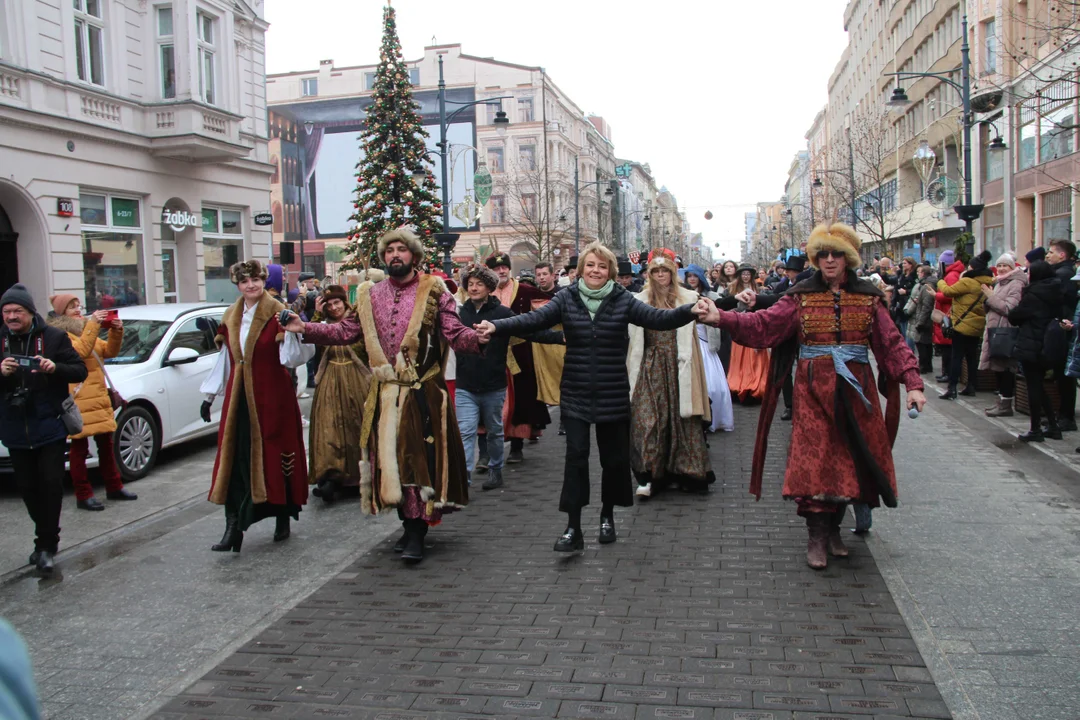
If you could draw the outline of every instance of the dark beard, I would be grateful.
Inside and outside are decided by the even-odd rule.
[[[392,277],[399,278],[405,277],[410,273],[412,269],[410,266],[403,263],[392,263],[387,268],[387,274]]]

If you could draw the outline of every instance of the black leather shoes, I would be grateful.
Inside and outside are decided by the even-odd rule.
[[[105,509],[105,505],[99,501],[96,497],[91,497],[85,500],[77,500],[77,508],[90,511],[102,511]]]
[[[41,553],[41,550],[35,550],[29,557],[28,564],[32,566],[36,566]]]
[[[243,533],[239,527],[239,521],[237,516],[226,515],[226,527],[221,541],[211,546],[211,550],[215,552],[240,552],[243,539]]]
[[[276,517],[275,530],[273,537],[273,542],[279,542],[289,538],[291,534],[290,519],[288,515],[280,515]]]
[[[1043,435],[1048,439],[1058,440],[1062,440],[1063,436],[1061,430],[1057,427],[1051,427],[1043,431]]]
[[[1029,431],[1018,436],[1018,439],[1023,442],[1036,442],[1041,443],[1045,441],[1045,436],[1041,430],[1037,430],[1033,431]]]
[[[523,462],[523,454],[522,450],[518,449],[511,449],[506,459],[506,464],[517,464]]]
[[[567,528],[565,532],[557,540],[553,548],[555,552],[569,552],[580,551],[584,549],[584,542],[583,535],[579,529]]]
[[[934,377],[936,383],[945,383],[949,381],[949,376],[946,374]]]
[[[1063,432],[1077,431],[1078,427],[1074,418],[1061,418],[1058,422],[1058,429]]]
[[[138,499],[138,495],[124,488],[119,489],[121,490],[109,491],[106,494],[107,499],[121,501],[133,501]]]
[[[54,569],[54,553],[45,550],[41,550],[36,563],[37,570],[46,574],[51,574]]]
[[[781,421],[788,421],[792,420],[792,408],[786,406],[780,417]]]
[[[973,397],[977,395],[976,390],[972,387],[967,385],[959,394],[960,396],[969,397]]]
[[[599,543],[604,544],[614,543],[617,538],[612,518],[601,518],[598,539]]]
[[[948,390],[944,393],[939,395],[939,399],[946,400],[957,400],[958,394],[955,388],[953,388]]]

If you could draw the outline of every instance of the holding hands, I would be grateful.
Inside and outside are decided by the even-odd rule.
[[[750,289],[746,289],[739,293],[735,296],[737,301],[744,304],[749,308],[752,309],[756,303],[756,299],[757,293]]]
[[[290,311],[288,315],[288,321],[283,326],[286,331],[301,334],[304,332],[304,323],[300,317],[294,312]]]
[[[477,332],[478,340],[481,344],[487,344],[490,340],[495,330],[494,324],[486,320],[473,325],[473,329]]]

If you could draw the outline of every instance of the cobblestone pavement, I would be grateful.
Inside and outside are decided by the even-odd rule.
[[[558,556],[550,550],[565,521],[556,509],[564,442],[552,434],[526,449],[526,463],[509,468],[505,490],[475,494],[469,508],[430,531],[428,558],[419,566],[405,567],[385,540],[298,604],[153,715],[164,720],[231,717],[343,718],[413,720],[480,717],[673,718],[740,720],[837,720],[867,716],[949,718],[949,713],[865,543],[853,538],[851,558],[816,573],[805,565],[805,526],[779,495],[779,482],[767,483],[767,495],[757,504],[746,492],[757,410],[736,408],[736,433],[713,436],[711,453],[719,481],[708,496],[670,493],[616,513],[618,543],[601,547],[595,542],[598,504],[587,509],[587,547],[582,555]],[[778,478],[784,466],[786,424],[777,423],[766,477]]]

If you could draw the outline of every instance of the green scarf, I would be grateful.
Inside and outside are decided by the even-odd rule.
[[[578,282],[578,288],[582,302],[586,307],[590,315],[590,319],[595,319],[595,315],[601,303],[612,291],[615,283],[609,279],[604,285],[595,290],[588,288],[583,280]]]

